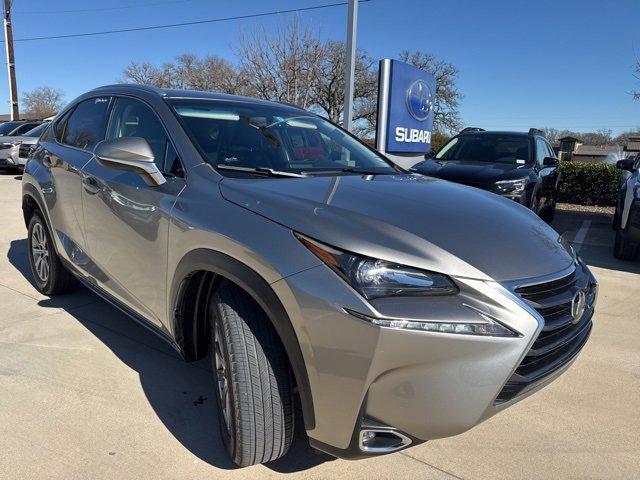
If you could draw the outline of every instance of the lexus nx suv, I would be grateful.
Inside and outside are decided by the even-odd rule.
[[[559,162],[552,148],[540,130],[530,129],[528,133],[520,132],[495,132],[472,127],[466,128],[447,143],[436,153],[414,167],[413,170],[423,174],[456,182],[488,190],[517,202],[531,209],[549,223],[553,220],[558,196],[560,175],[558,169]]]
[[[640,247],[640,154],[618,161],[616,165],[621,171],[618,199],[614,216],[613,227],[616,233],[614,248],[614,257],[625,260],[633,260],[637,258]]]
[[[294,413],[300,409],[311,446],[341,458],[358,458],[393,452],[426,440],[460,434],[546,385],[567,369],[589,338],[598,285],[587,267],[550,227],[522,205],[484,191],[404,171],[348,133],[324,119],[293,106],[228,95],[121,85],[98,88],[79,97],[55,118],[30,154],[23,177],[23,211],[28,230],[29,260],[35,284],[44,295],[61,294],[82,283],[158,333],[189,362],[210,356],[222,439],[235,463],[242,466],[274,460],[286,453],[293,439]]]

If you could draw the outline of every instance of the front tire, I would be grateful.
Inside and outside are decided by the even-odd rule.
[[[231,283],[223,282],[214,294],[210,305],[213,358],[220,428],[224,443],[234,462],[241,467],[272,461],[284,455],[292,443],[294,424],[294,409],[290,368],[286,354],[278,336],[266,315],[256,302],[244,291]]]
[[[614,246],[614,257],[618,259],[625,260],[636,260],[638,253],[638,244],[633,244],[628,241],[624,230],[616,229],[616,234]]]
[[[28,251],[29,263],[36,288],[42,294],[49,296],[71,292],[77,287],[78,283],[74,275],[65,268],[56,252],[48,229],[39,211],[35,211],[31,217],[28,226]]]

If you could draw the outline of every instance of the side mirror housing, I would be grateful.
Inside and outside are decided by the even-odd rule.
[[[560,163],[558,159],[553,157],[545,157],[543,160],[543,166],[548,167],[557,167]]]
[[[620,160],[616,162],[616,167],[621,170],[624,170],[632,172],[635,170],[635,158],[631,157],[632,158],[628,158]]]
[[[95,148],[94,155],[99,162],[105,166],[113,168],[137,172],[142,175],[149,184],[154,185],[161,185],[167,181],[154,162],[154,155],[148,143],[145,139],[138,137],[123,137],[115,139],[102,141]]]

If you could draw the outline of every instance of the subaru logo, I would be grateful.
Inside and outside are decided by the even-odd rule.
[[[431,90],[428,84],[422,80],[417,80],[411,84],[407,91],[406,100],[407,109],[414,118],[419,121],[423,121],[427,119],[433,106],[433,98]]]
[[[571,309],[572,323],[575,324],[579,322],[583,315],[586,309],[586,295],[584,290],[579,290],[574,296],[571,303]]]

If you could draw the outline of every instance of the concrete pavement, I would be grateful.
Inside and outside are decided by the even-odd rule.
[[[592,338],[570,370],[551,386],[461,436],[427,443],[393,455],[355,462],[339,461],[306,448],[303,432],[288,456],[270,465],[236,470],[228,459],[219,438],[209,362],[186,364],[164,343],[87,290],[53,299],[39,295],[31,283],[26,254],[26,233],[20,210],[20,180],[13,175],[0,173],[0,479],[191,479],[262,478],[473,479],[640,479],[640,263],[615,262],[611,254],[610,217],[560,212],[554,226],[577,246],[602,284]]]

